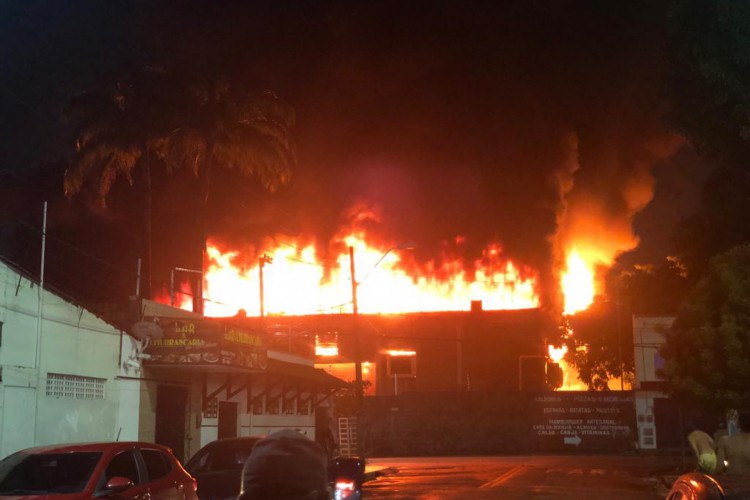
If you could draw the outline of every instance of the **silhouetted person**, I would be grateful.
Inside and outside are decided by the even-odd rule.
[[[696,429],[688,434],[687,439],[697,459],[697,471],[707,474],[712,474],[716,471],[717,465],[717,459],[715,443],[711,436],[701,430]]]
[[[750,413],[744,412],[740,414],[737,422],[739,434],[722,437],[717,444],[718,466],[718,471],[733,475],[741,475],[750,474]]]
[[[243,468],[241,488],[238,500],[327,500],[329,497],[327,475],[327,464],[324,451],[317,443],[296,431],[289,429],[285,429],[271,434],[255,444]]]
[[[726,419],[722,418],[723,419],[719,419],[718,427],[716,431],[714,432],[713,437],[715,443],[718,444],[719,440],[723,437],[728,435],[728,431],[726,423]]]

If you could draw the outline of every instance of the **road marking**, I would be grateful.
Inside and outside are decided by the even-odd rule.
[[[478,488],[483,489],[488,489],[496,487],[500,485],[507,480],[521,472],[525,469],[525,466],[521,464],[514,467],[502,474],[496,478],[483,484]]]
[[[603,475],[607,472],[603,469],[591,469],[590,472],[591,475]]]
[[[573,469],[568,472],[568,475],[573,474],[583,474],[583,470],[579,468],[575,469]]]

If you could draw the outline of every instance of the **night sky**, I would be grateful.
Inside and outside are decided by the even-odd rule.
[[[195,2],[5,1],[0,2],[0,178],[6,187],[4,218],[13,218],[7,204],[42,166],[71,156],[70,134],[58,116],[67,97],[105,81],[122,59],[145,62],[196,57],[206,25],[216,28],[211,48],[218,64],[255,87],[272,89],[296,108],[299,161],[290,184],[272,195],[251,181],[234,192],[230,202],[217,205],[213,226],[219,237],[230,242],[255,241],[275,234],[310,235],[326,242],[351,215],[352,207],[367,206],[381,215],[374,232],[387,241],[415,241],[417,259],[431,259],[459,234],[468,238],[460,251],[474,259],[489,241],[501,241],[508,256],[544,273],[553,263],[555,237],[574,232],[559,214],[591,211],[594,202],[602,213],[599,225],[628,228],[634,223],[642,244],[629,261],[658,261],[668,255],[668,234],[677,219],[686,215],[696,197],[704,166],[664,125],[661,81],[668,1],[607,2],[593,1],[443,2]],[[132,207],[115,199],[103,218],[113,223],[126,218]],[[80,215],[81,211],[59,197],[57,208]],[[217,199],[225,199],[222,189],[238,184],[231,178],[217,189]],[[74,214],[57,223],[75,225]],[[642,209],[654,190],[657,198]]]

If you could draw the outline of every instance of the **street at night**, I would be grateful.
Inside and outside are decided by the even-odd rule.
[[[548,498],[563,499],[602,498],[614,500],[656,500],[665,489],[659,486],[662,477],[674,475],[674,470],[680,470],[683,462],[679,456],[650,457],[646,456],[568,455],[556,456],[462,457],[370,459],[369,464],[374,467],[381,468],[389,472],[365,484],[364,492],[367,498],[404,500],[515,499]]]
[[[0,0],[0,496],[197,500],[324,499],[335,485],[356,497],[368,456],[366,498],[432,500],[532,498],[642,500],[663,497],[670,487],[724,494],[750,474],[750,0],[442,0],[438,1],[264,0]],[[74,451],[67,466],[46,449]],[[46,470],[23,472],[27,458]]]

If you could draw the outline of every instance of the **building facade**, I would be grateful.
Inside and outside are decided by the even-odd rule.
[[[51,443],[116,439],[120,430],[121,393],[123,386],[119,378],[121,371],[119,360],[122,332],[96,315],[50,291],[41,289],[37,283],[0,261],[0,366],[2,375],[0,385],[0,455],[4,457],[20,449],[38,444]]]
[[[247,435],[264,435],[280,428],[293,428],[315,439],[317,408],[330,404],[330,396],[345,383],[313,367],[313,358],[266,349],[262,335],[181,310],[138,299],[124,308],[97,306],[95,312],[41,287],[37,282],[5,263],[0,263],[0,458],[30,446],[66,442],[128,440],[152,441],[169,446],[184,461],[205,444],[217,438]],[[174,359],[157,358],[158,344],[173,334],[192,333],[202,342],[218,340],[213,352],[201,352],[200,362],[192,362],[198,350],[172,341]],[[158,329],[151,329],[154,339],[142,333],[143,320],[162,323]],[[223,364],[224,357],[234,357],[235,363]],[[141,322],[141,331],[133,328]]]
[[[639,448],[644,449],[652,449],[679,444],[681,438],[674,423],[678,421],[680,415],[675,415],[674,407],[661,390],[661,380],[658,371],[665,365],[658,348],[664,343],[664,332],[669,329],[674,320],[673,316],[635,315],[632,320],[635,369],[635,378],[634,391]]]

